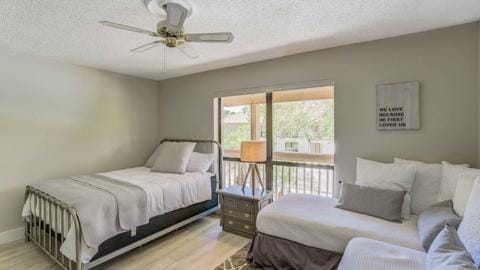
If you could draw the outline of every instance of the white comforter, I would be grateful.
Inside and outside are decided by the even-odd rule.
[[[348,243],[352,238],[359,237],[369,238],[423,251],[418,237],[415,216],[401,224],[391,222],[369,216],[335,208],[336,200],[318,196],[295,194],[288,194],[261,210],[257,219],[257,230],[263,233],[303,244],[309,246],[336,252],[343,253]]]
[[[167,174],[163,173],[151,172],[149,168],[145,167],[136,167],[127,169],[103,173],[99,174],[115,179],[131,183],[140,187],[144,190],[147,196],[147,211],[149,218],[159,215],[200,202],[212,199],[211,183],[210,179],[213,174],[207,173],[203,173]],[[60,251],[68,258],[75,260],[75,234],[73,226],[68,232],[65,241],[61,247]],[[87,246],[82,236],[81,251],[81,262],[88,263],[98,251],[98,246]],[[23,218],[29,216],[31,211],[28,199],[24,206],[22,214]],[[118,229],[118,233],[126,232]]]

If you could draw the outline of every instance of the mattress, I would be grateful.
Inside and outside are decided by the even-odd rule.
[[[362,238],[355,238],[350,241],[340,262],[338,270],[369,270],[373,269],[392,270],[423,270],[426,266],[426,253],[420,251],[407,248],[374,240]]]
[[[131,168],[102,173],[99,174],[111,178],[134,184],[140,187],[146,192],[147,198],[148,214],[150,218],[159,215],[203,201],[211,199],[211,184],[210,179],[213,174],[209,173],[197,173],[187,172],[184,174],[176,174],[153,172],[147,167],[135,167]]]
[[[198,173],[172,174],[152,172],[146,167],[135,167],[132,168],[102,173],[98,174],[114,179],[133,184],[139,187],[145,192],[147,201],[147,212],[149,218],[157,216],[204,201],[212,199],[211,180],[212,173]],[[75,235],[73,226],[67,233],[65,240],[60,249],[63,254],[71,260],[75,260]],[[81,261],[85,263],[89,262],[98,251],[98,246],[87,246],[82,236],[81,247]],[[27,217],[30,213],[30,204],[27,199],[21,216]],[[117,228],[119,234],[125,232]]]
[[[369,238],[423,251],[418,235],[415,216],[401,224],[387,221],[373,217],[341,209],[335,208],[336,200],[319,196],[296,194],[288,194],[261,210],[257,219],[257,230],[265,234],[297,242],[305,245],[339,253],[343,253],[349,241],[354,238],[359,237]]]

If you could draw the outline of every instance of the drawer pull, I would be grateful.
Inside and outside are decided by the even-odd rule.
[[[231,214],[234,212],[231,210],[228,211],[230,215]]]
[[[245,204],[244,206],[248,208],[249,206],[250,208],[250,204]]]
[[[229,225],[233,225],[233,221],[229,220],[228,223]]]
[[[244,225],[244,228],[248,230],[249,228],[250,230],[250,226],[248,225]]]
[[[245,219],[246,218],[250,217],[250,214],[246,213],[244,215]]]

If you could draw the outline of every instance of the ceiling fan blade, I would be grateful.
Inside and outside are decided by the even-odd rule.
[[[176,47],[177,48],[188,57],[192,59],[195,59],[199,57],[200,55],[200,53],[191,46],[187,44],[182,42],[181,44],[180,41]]]
[[[185,36],[185,40],[191,42],[203,42],[222,43],[230,43],[233,41],[234,37],[232,33],[230,32],[219,32],[217,33],[204,33],[186,34]]]
[[[153,48],[157,47],[159,45],[164,43],[164,41],[163,40],[159,40],[157,41],[156,41],[149,43],[143,45],[138,47],[131,50],[129,51],[134,52],[144,52]]]
[[[134,27],[122,24],[112,22],[108,21],[100,21],[99,23],[105,26],[111,27],[119,29],[124,30],[135,32],[145,34],[152,36],[159,36],[157,33],[150,31]]]
[[[167,30],[173,32],[181,32],[183,27],[184,22],[188,15],[188,10],[180,4],[172,2],[168,2],[166,6],[167,20]]]

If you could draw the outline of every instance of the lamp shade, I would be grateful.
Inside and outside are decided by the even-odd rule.
[[[241,144],[241,152],[240,157],[241,161],[248,162],[261,162],[266,161],[266,141],[242,141]]]

